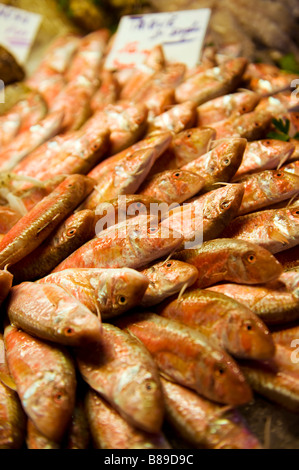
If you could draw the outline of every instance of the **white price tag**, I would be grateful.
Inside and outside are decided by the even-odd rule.
[[[118,68],[132,67],[143,63],[150,50],[157,45],[162,45],[167,60],[174,62],[181,62],[185,63],[187,67],[193,67],[199,62],[202,48],[211,13],[211,9],[199,9],[195,10],[188,10],[166,13],[160,13],[125,16],[121,19],[112,48],[106,60],[105,68],[111,70]]]
[[[19,63],[23,65],[25,63],[42,19],[41,15],[29,12],[16,8],[0,4],[0,44],[13,54]]]

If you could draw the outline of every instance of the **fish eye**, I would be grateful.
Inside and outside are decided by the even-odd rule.
[[[127,298],[124,296],[122,295],[118,297],[118,303],[121,305],[126,305],[127,301]]]
[[[99,145],[95,143],[92,145],[92,150],[97,150],[99,147]]]
[[[166,267],[171,267],[172,265],[171,261],[170,263],[169,261],[166,265]]]
[[[175,172],[173,175],[174,178],[177,178],[181,176],[181,172]]]
[[[156,385],[154,381],[152,380],[146,380],[145,382],[145,386],[146,390],[150,391],[156,388]]]
[[[295,216],[299,215],[299,210],[295,210],[297,211],[293,211],[293,215]]]
[[[242,108],[243,113],[244,112],[248,111],[247,110],[245,106],[243,107]]]
[[[193,134],[189,132],[187,135],[187,138],[190,138],[192,135]]]
[[[247,254],[246,258],[248,262],[252,264],[255,263],[256,259],[256,255],[254,253],[250,253],[248,254]]]
[[[220,208],[224,209],[228,208],[231,204],[231,202],[229,201],[222,201],[220,204]]]
[[[149,227],[147,231],[149,234],[152,234],[157,232],[158,231],[158,227]]]
[[[220,366],[216,371],[216,374],[220,376],[223,375],[224,375],[225,371],[225,367],[224,366]]]
[[[257,127],[259,126],[259,123],[255,122],[254,121],[254,126]]]
[[[54,401],[57,403],[60,403],[62,398],[62,394],[61,393],[57,393],[54,397]]]
[[[65,329],[64,327],[64,332],[66,336],[71,336],[75,333],[74,329],[70,327],[66,327]]]
[[[267,145],[270,145],[271,143],[269,140],[265,142]]]
[[[231,160],[227,157],[223,159],[222,162],[225,166],[228,166],[230,164]]]
[[[278,172],[274,175],[278,177],[279,177],[283,175],[283,173],[282,172]]]
[[[75,228],[72,228],[68,229],[68,230],[66,234],[66,236],[71,237],[69,236],[73,236],[76,232],[76,229]]]

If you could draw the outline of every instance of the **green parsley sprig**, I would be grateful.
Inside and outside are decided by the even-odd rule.
[[[278,119],[274,118],[273,117],[272,122],[276,129],[276,131],[269,132],[267,135],[268,138],[273,139],[279,140],[287,142],[292,138],[297,140],[299,140],[299,132],[298,132],[292,137],[289,135],[290,125],[290,120],[288,119]]]

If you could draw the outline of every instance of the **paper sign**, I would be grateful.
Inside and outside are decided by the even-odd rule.
[[[199,61],[204,39],[208,25],[211,13],[211,9],[199,9],[195,10],[188,10],[166,13],[158,13],[150,14],[125,16],[121,19],[111,51],[106,59],[105,68],[108,69],[122,68],[136,66],[143,64],[146,57],[151,49],[155,46],[160,44],[163,46],[164,54],[168,61],[175,62],[183,62],[189,67],[195,66]]]
[[[42,16],[40,15],[16,8],[0,4],[0,44],[13,54],[17,60],[21,65],[25,63],[38,29],[42,20]]]

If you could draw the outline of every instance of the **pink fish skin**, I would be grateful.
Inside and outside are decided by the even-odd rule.
[[[156,433],[160,431],[164,415],[164,407],[163,398],[157,365],[148,351],[141,343],[126,332],[110,324],[103,324],[103,332],[102,339],[95,348],[82,348],[76,351],[77,364],[84,380],[117,410],[119,414],[132,425],[147,432]]]
[[[166,417],[169,422],[177,431],[181,436],[197,448],[222,449],[262,449],[261,445],[256,437],[250,432],[242,418],[236,410],[230,411],[203,398],[192,391],[177,384],[169,381],[162,377],[161,380],[164,392],[166,411]]]
[[[28,333],[43,339],[71,346],[76,346],[98,341],[101,336],[101,319],[93,314],[89,309],[59,286],[52,284],[40,284],[28,282],[24,282],[12,288],[7,308],[8,316],[13,324],[23,329]]]
[[[236,406],[250,401],[252,396],[250,389],[234,360],[221,348],[217,346],[201,333],[176,321],[151,313],[137,314],[119,318],[117,325],[133,334],[143,343],[153,356],[160,370],[174,381],[192,389],[210,400]]]
[[[34,338],[13,326],[6,326],[4,334],[4,338],[9,368],[17,387],[17,391],[25,411],[40,432],[48,438],[58,442],[63,436],[66,430],[73,411],[75,401],[76,379],[74,364],[68,352],[58,346]]]

